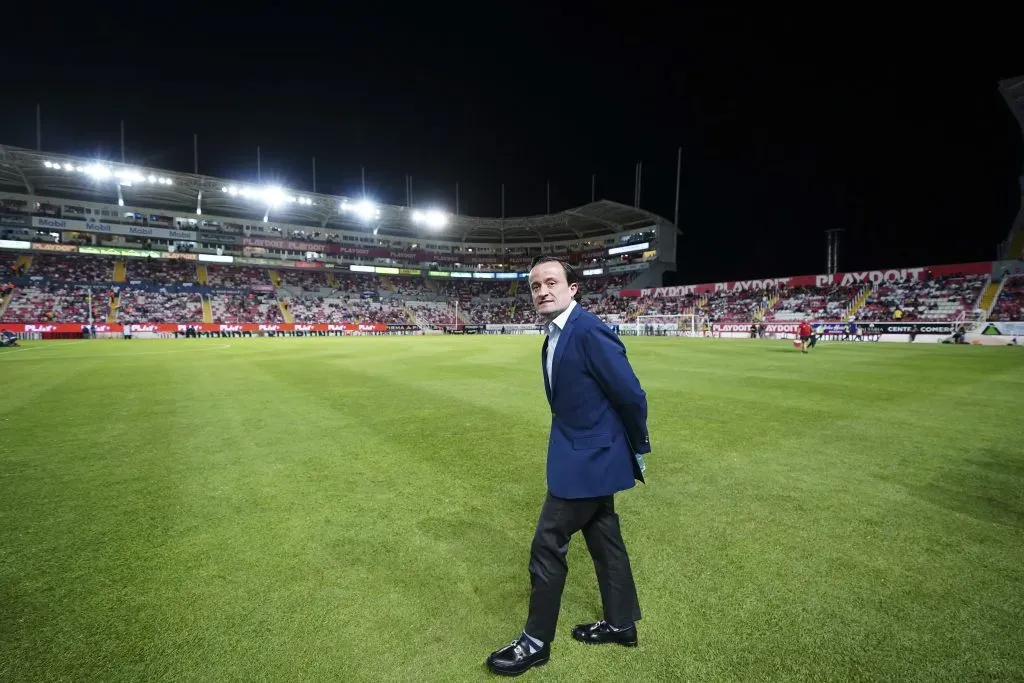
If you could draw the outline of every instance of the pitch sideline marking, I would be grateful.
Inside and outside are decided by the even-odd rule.
[[[145,351],[122,353],[111,355],[110,358],[119,358],[127,356],[154,355],[192,352],[205,350],[224,349],[231,348],[232,344],[221,344],[223,345],[205,346],[195,348],[166,350],[158,351]],[[55,358],[60,359],[79,359],[100,358],[103,356],[75,355],[56,355]],[[0,361],[5,360],[5,356],[21,351],[38,350],[48,348],[58,348],[56,347],[30,347],[8,352],[0,355]]]

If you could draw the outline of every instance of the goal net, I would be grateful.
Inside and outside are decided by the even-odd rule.
[[[636,336],[700,336],[702,318],[699,314],[690,313],[688,314],[654,315],[642,315],[637,317],[634,324]]]

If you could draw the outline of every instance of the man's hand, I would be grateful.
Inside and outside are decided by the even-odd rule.
[[[634,456],[639,466],[641,473],[644,473],[646,469],[645,461],[644,460],[643,454],[635,453]]]

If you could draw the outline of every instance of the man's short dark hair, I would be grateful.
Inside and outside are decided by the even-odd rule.
[[[566,260],[555,256],[547,255],[542,255],[534,258],[531,262],[529,268],[530,271],[538,265],[545,263],[552,262],[559,263],[563,268],[568,285],[576,284],[578,288],[573,300],[580,302],[582,299],[582,287],[578,272],[575,267]]]

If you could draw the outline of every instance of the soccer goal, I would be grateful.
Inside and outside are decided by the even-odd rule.
[[[637,317],[635,323],[636,336],[700,336],[702,318],[699,314],[690,313],[688,314],[653,315],[642,315]]]

